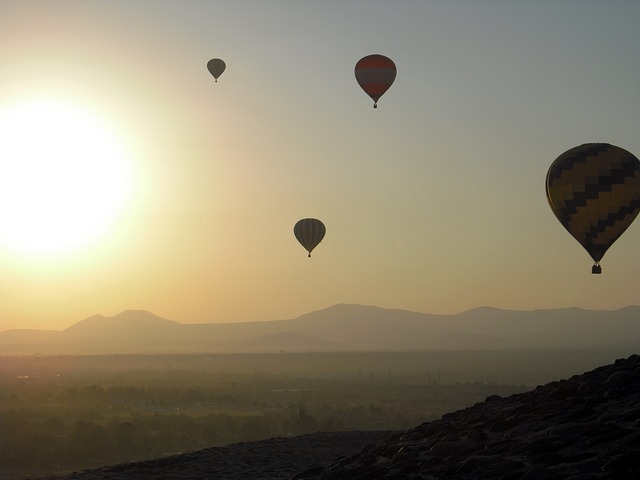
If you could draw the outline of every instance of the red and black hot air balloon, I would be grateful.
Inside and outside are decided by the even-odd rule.
[[[374,101],[374,108],[377,108],[377,103],[379,99],[389,88],[393,84],[397,72],[395,63],[386,56],[378,54],[373,54],[364,57],[357,62],[355,68],[355,76],[357,81],[360,86]]]

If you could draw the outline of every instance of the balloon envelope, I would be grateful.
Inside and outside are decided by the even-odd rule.
[[[321,242],[325,235],[326,231],[325,225],[320,220],[313,218],[306,218],[298,221],[294,227],[294,234],[296,238],[300,243],[308,252],[309,258],[313,249]]]
[[[355,67],[355,76],[357,81],[360,86],[374,101],[374,108],[377,108],[377,103],[379,99],[389,88],[394,82],[396,75],[396,66],[392,60],[385,56],[378,54],[372,54],[364,57],[358,61]]]
[[[575,147],[563,153],[550,166],[546,179],[546,190],[548,202],[555,215],[568,232],[581,244],[594,260],[593,273],[601,273],[599,262],[610,247],[624,232],[640,212],[640,161],[631,153],[619,147],[604,143],[591,143]]]
[[[218,58],[215,58],[208,61],[207,66],[208,70],[215,79],[216,83],[217,80],[224,71],[226,69],[226,65],[224,61]]]

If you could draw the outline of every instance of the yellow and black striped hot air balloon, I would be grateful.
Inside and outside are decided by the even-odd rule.
[[[313,249],[321,242],[325,235],[326,231],[325,225],[320,220],[313,218],[306,218],[298,221],[294,227],[294,234],[296,238],[300,243],[308,252],[308,257],[310,257]]]
[[[548,202],[555,215],[568,232],[581,244],[594,260],[592,273],[601,273],[600,261],[608,249],[624,232],[640,212],[640,161],[631,153],[619,147],[604,143],[591,143],[575,147],[560,155],[550,166],[546,179],[546,190]]]

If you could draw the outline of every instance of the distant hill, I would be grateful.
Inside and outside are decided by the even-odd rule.
[[[359,305],[339,304],[289,320],[225,324],[185,324],[161,318],[144,310],[127,310],[113,317],[93,316],[81,321],[62,331],[12,330],[0,332],[0,354],[108,354],[131,353],[238,353],[336,351],[358,351],[556,349],[616,350],[623,354],[630,354],[640,349],[640,305],[612,311],[597,311],[574,308],[526,311],[503,310],[484,307],[453,315],[437,315]]]

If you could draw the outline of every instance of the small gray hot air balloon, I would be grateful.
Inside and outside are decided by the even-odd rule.
[[[218,58],[210,59],[207,64],[207,68],[210,73],[214,78],[216,82],[220,75],[226,70],[226,65],[224,61]]]

